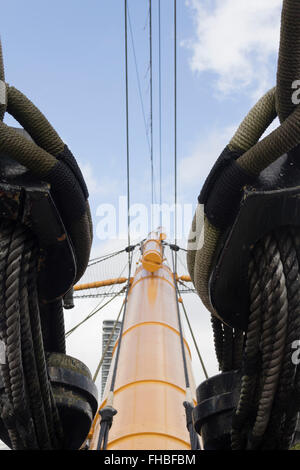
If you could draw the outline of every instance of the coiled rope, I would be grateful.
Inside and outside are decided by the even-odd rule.
[[[242,359],[243,355],[244,335],[243,331],[238,329],[233,329],[227,325],[226,325],[218,318],[213,315],[211,317],[211,322],[213,331],[215,352],[219,365],[219,369],[224,372],[241,368]]]
[[[299,336],[299,234],[296,228],[286,227],[264,237],[253,249],[249,269],[249,321],[245,339],[240,398],[233,422],[232,435],[232,449],[258,448],[271,449],[287,449],[292,440],[299,408],[299,372],[292,361],[292,344]],[[214,257],[222,234],[231,225],[239,205],[243,187],[255,181],[262,171],[284,154],[296,148],[300,142],[300,108],[292,98],[300,71],[300,3],[292,0],[283,0],[280,47],[278,63],[277,86],[266,93],[252,109],[242,123],[217,162],[207,180],[199,198],[199,205],[194,216],[189,239],[187,259],[189,272],[201,299],[211,313],[216,352],[221,370],[237,367],[239,361],[233,365],[230,357],[232,353],[232,333],[222,322],[211,303],[209,292],[209,281],[214,263]],[[281,125],[265,138],[259,139],[277,115]],[[205,218],[203,223],[201,205],[204,205]],[[227,198],[227,204],[222,202]]]
[[[45,117],[26,96],[16,89],[6,84],[5,89],[5,98],[7,102],[7,112],[13,116],[34,140],[30,141],[10,127],[0,121],[0,151],[23,165],[38,177],[51,184],[51,191],[73,244],[77,263],[77,270],[76,283],[82,276],[88,263],[92,239],[92,226],[90,212],[87,200],[88,194],[81,172],[72,154]]]
[[[12,223],[3,221],[0,226],[0,239],[1,243],[0,266],[1,277],[0,281],[2,286],[0,295],[1,339],[5,343],[6,353],[6,363],[1,364],[1,371],[4,382],[7,400],[1,416],[8,429],[13,449],[42,449],[61,448],[63,444],[63,437],[58,413],[52,395],[51,386],[48,379],[42,333],[36,283],[37,267],[36,244],[30,232],[22,226],[16,226]]]
[[[246,341],[240,397],[233,424],[232,439],[234,450],[246,448],[279,449],[287,449],[291,444],[296,424],[299,407],[299,401],[295,401],[297,386],[296,378],[297,374],[297,366],[292,359],[293,350],[292,346],[294,341],[299,338],[300,330],[299,310],[300,306],[299,289],[299,252],[297,247],[299,243],[299,230],[287,226],[267,236],[256,245],[252,252],[252,259],[249,266],[250,292],[250,315]]]
[[[46,361],[47,352],[65,353],[65,335],[62,300],[58,299],[48,304],[40,303],[37,289],[39,246],[38,242],[30,231],[22,225],[0,219],[0,337],[5,353],[0,369],[5,391],[1,398],[0,409],[1,418],[7,430],[13,449],[62,449],[64,445],[63,429],[48,376]],[[2,49],[0,43],[0,152],[24,166],[40,179],[49,183],[51,195],[59,212],[72,244],[77,267],[75,282],[82,276],[88,263],[92,240],[92,223],[88,200],[88,192],[80,170],[73,155],[44,116],[28,98],[15,88],[5,83]],[[27,132],[31,139],[4,124],[3,119],[6,111],[14,117]]]

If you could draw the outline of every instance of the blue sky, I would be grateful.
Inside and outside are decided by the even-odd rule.
[[[117,204],[118,197],[126,194],[125,88],[124,69],[124,0],[11,0],[1,4],[0,29],[4,52],[7,82],[23,91],[44,113],[71,149],[81,165],[90,189],[90,200],[95,229],[98,223],[97,208],[102,203]],[[275,84],[281,0],[178,0],[178,167],[179,202],[195,204],[206,175],[241,120],[260,95]],[[173,92],[173,0],[162,0],[162,98],[163,202],[172,202],[174,187],[173,162],[174,149]],[[129,36],[130,144],[132,202],[148,204],[151,200],[150,183],[150,160],[138,92],[131,45]],[[149,81],[148,0],[128,0],[135,42],[143,98],[147,119],[149,115]],[[153,0],[154,159],[157,182],[158,172],[158,0]],[[212,371],[216,371],[208,322],[197,326],[205,335],[201,340],[210,362]],[[190,310],[196,322],[204,308],[197,298],[197,304],[190,299]],[[101,243],[95,236],[94,253],[109,251],[116,243]],[[96,366],[91,352],[87,347],[85,359],[92,369]],[[71,326],[81,315],[77,313],[67,320]],[[76,337],[70,348],[76,349]],[[205,311],[205,322],[209,318]]]

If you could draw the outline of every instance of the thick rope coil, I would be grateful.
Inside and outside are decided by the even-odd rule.
[[[243,350],[244,336],[243,332],[236,329],[234,330],[228,326],[224,324],[216,317],[213,314],[211,317],[211,323],[213,331],[215,352],[216,354],[220,370],[224,372],[234,369],[238,369],[241,367]]]
[[[0,41],[0,121],[3,121],[6,109],[6,101],[7,103],[6,95],[5,76],[4,69],[4,65],[2,48],[1,39]]]
[[[232,370],[233,366],[233,329],[227,325],[223,324],[223,352],[222,371],[224,372]]]
[[[236,370],[241,368],[243,356],[244,338],[244,332],[241,330],[235,329],[234,331],[233,344],[233,369]]]
[[[38,177],[50,184],[51,194],[63,220],[67,232],[72,242],[77,263],[77,276],[74,282],[77,282],[83,274],[88,263],[93,235],[92,222],[88,200],[88,191],[81,171],[73,155],[43,114],[39,110],[28,98],[15,88],[5,83],[2,48],[0,42],[0,151],[24,166]],[[27,132],[31,138],[29,138],[3,123],[3,118],[6,111],[14,117]]]
[[[281,22],[281,33],[277,75],[277,82],[276,105],[279,117],[281,122],[285,120],[295,109],[295,104],[292,100],[293,87],[292,86],[294,81],[299,79],[300,63],[300,25],[299,21],[300,13],[300,5],[298,1],[290,0],[284,0],[283,4]]]
[[[266,301],[264,305],[261,346],[262,350],[262,367],[263,381],[256,419],[252,430],[253,440],[256,442],[261,440],[267,428],[277,387],[283,358],[287,325],[288,311],[287,290],[286,290],[284,273],[279,251],[275,240],[269,236],[264,240],[265,266],[265,273],[262,280],[266,297]]]
[[[222,322],[216,317],[212,315],[211,318],[211,322],[213,330],[214,342],[215,350],[220,370],[222,369],[223,359],[223,333]]]
[[[232,450],[238,450],[248,448],[275,449],[287,449],[291,445],[300,406],[300,400],[295,398],[299,393],[297,377],[298,366],[292,362],[294,340],[299,340],[300,328],[300,291],[299,286],[300,278],[299,271],[300,237],[297,228],[284,227],[267,236],[254,247],[249,267],[250,313],[245,345],[240,397],[233,421],[232,436]]]
[[[1,373],[3,378],[7,400],[1,408],[1,417],[8,431],[13,449],[53,449],[61,448],[63,444],[63,435],[58,411],[54,400],[50,383],[48,379],[42,334],[36,286],[37,260],[37,252],[34,241],[28,230],[21,226],[16,226],[12,223],[2,222],[0,228],[0,336],[5,345],[6,351],[6,363],[1,364]]]
[[[282,261],[286,280],[288,299],[288,323],[284,354],[282,365],[282,370],[272,412],[272,416],[269,424],[270,446],[277,448],[288,448],[291,442],[294,430],[297,413],[294,409],[287,419],[286,412],[289,407],[292,400],[296,367],[292,360],[293,348],[293,342],[300,339],[300,289],[299,266],[293,238],[289,230],[284,229],[276,233],[278,246],[280,251]]]
[[[288,448],[291,443],[297,422],[297,411],[300,412],[300,370],[296,362],[295,367],[295,371],[292,394],[285,415],[285,421],[282,425],[281,434],[281,448]],[[291,227],[290,231],[293,241],[299,267],[300,265],[300,235],[298,227]],[[295,331],[295,337],[297,341],[299,341],[300,335],[300,328],[299,324],[300,322],[298,313],[299,303],[297,303],[297,309],[296,305],[297,300],[295,296],[294,300],[295,304],[295,316],[294,314],[295,321],[294,325]],[[300,274],[293,280],[295,295],[299,293],[299,288],[296,286],[299,281]]]
[[[6,353],[9,371],[12,402],[15,414],[17,418],[17,428],[25,448],[38,448],[33,422],[26,393],[24,372],[23,368],[21,342],[20,307],[20,281],[22,254],[24,249],[24,243],[26,239],[26,233],[23,227],[17,227],[12,236],[9,251],[7,262],[5,286],[5,309],[7,333]]]
[[[291,346],[294,340],[299,338],[298,322],[299,318],[299,236],[296,243],[292,228],[283,230],[290,230],[291,237],[280,232],[268,236],[256,245],[250,265],[250,313],[243,365],[244,371],[241,385],[240,400],[234,420],[232,435],[233,448],[255,447],[270,448],[280,446],[284,448],[291,440],[295,417],[300,405],[300,370],[291,364]],[[243,194],[243,187],[253,183],[263,170],[283,155],[292,151],[300,145],[300,106],[291,100],[295,87],[293,81],[299,78],[300,64],[300,3],[293,0],[283,0],[281,37],[277,81],[277,86],[264,95],[245,118],[210,174],[199,197],[199,202],[193,222],[188,247],[188,268],[193,282],[204,304],[214,316],[219,317],[211,303],[209,283],[217,252],[226,229],[230,228]],[[280,120],[280,126],[265,138],[259,140],[277,114]],[[194,243],[201,239],[203,224],[200,215],[204,204],[204,244]],[[217,352],[218,360],[222,361],[220,334]],[[298,257],[298,268],[295,256],[295,249]]]
[[[37,262],[36,253],[32,252],[29,266],[28,287],[29,310],[30,314],[32,335],[34,340],[34,349],[40,381],[41,392],[51,441],[54,448],[61,447],[63,439],[63,434],[58,412],[54,402],[51,386],[49,382],[46,363],[42,333],[39,308],[38,303],[38,297],[36,283],[36,276]]]
[[[37,439],[39,448],[44,450],[51,449],[51,445],[45,412],[41,395],[41,391],[37,368],[32,336],[28,301],[27,278],[29,270],[31,253],[33,245],[31,240],[27,245],[23,260],[22,267],[20,297],[20,309],[22,313],[21,318],[22,346],[22,352],[24,372],[26,377],[28,396],[36,429]]]
[[[242,435],[241,431],[247,420],[251,411],[258,374],[258,362],[260,355],[259,347],[260,345],[261,320],[262,316],[262,294],[257,271],[254,259],[251,259],[249,267],[250,313],[248,327],[245,344],[244,363],[244,369],[241,383],[241,387],[239,401],[233,422],[232,437],[232,450],[239,450],[243,448],[247,439],[245,432]],[[258,252],[259,247],[255,248]]]
[[[2,409],[1,416],[6,426],[12,444],[12,448],[14,449],[21,446],[16,429],[16,418],[11,404],[12,400],[9,371],[8,365],[5,358],[5,362],[1,364],[1,372],[5,387],[6,397],[10,399],[5,403]],[[0,292],[2,293],[5,291],[5,269],[7,262],[7,257],[9,252],[9,248],[11,236],[11,223],[7,221],[1,222],[0,239],[0,244],[1,248],[0,253]],[[0,297],[0,329],[1,339],[6,346],[7,340],[6,322],[5,309],[5,299],[3,294]]]
[[[1,417],[7,428],[12,447],[16,449],[58,449],[63,447],[64,437],[59,415],[55,402],[48,376],[45,355],[45,351],[66,352],[63,311],[61,300],[57,300],[48,305],[40,304],[37,288],[37,259],[38,253],[36,242],[25,227],[0,220],[0,338],[6,349],[6,362],[0,365],[7,400],[0,407]],[[52,197],[59,212],[73,247],[76,264],[76,282],[83,274],[88,263],[93,234],[92,222],[88,200],[88,191],[77,162],[67,147],[45,117],[28,98],[5,82],[2,48],[0,42],[0,152],[8,156],[23,165],[42,180],[48,182]],[[28,133],[30,138],[3,123],[3,117],[7,110]]]

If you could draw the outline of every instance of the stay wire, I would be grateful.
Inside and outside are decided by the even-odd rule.
[[[99,413],[101,417],[100,424],[100,431],[97,446],[97,450],[106,450],[108,441],[109,431],[113,423],[113,417],[117,414],[117,410],[112,406],[114,390],[118,366],[120,351],[122,340],[124,325],[125,318],[127,307],[127,303],[128,295],[130,287],[130,282],[132,259],[132,251],[129,251],[129,267],[128,280],[125,299],[124,304],[124,310],[122,322],[119,337],[116,354],[116,359],[114,365],[111,383],[110,386],[109,395],[111,395],[111,404],[108,398],[107,404],[104,408],[100,409]]]
[[[198,346],[197,342],[195,338],[194,333],[189,320],[186,309],[182,298],[181,304],[184,312],[184,313],[189,329],[198,357],[200,362],[206,379],[210,378],[209,377],[203,360]]]
[[[130,164],[129,141],[129,102],[128,79],[128,36],[127,15],[128,9],[127,4],[127,0],[124,0],[125,4],[124,5],[125,29],[125,76],[126,98],[126,150],[127,172],[127,208],[128,242],[128,246],[130,246]],[[128,261],[130,258],[130,254],[128,254]]]
[[[153,70],[152,37],[152,0],[149,0],[149,42],[150,60],[149,64],[150,72],[150,140],[151,144],[150,148],[151,170],[151,227],[153,230],[153,217],[154,195],[154,173],[153,150]]]
[[[111,253],[109,253],[100,257],[94,258],[89,260],[88,267],[89,267],[107,260],[125,252],[125,249],[124,249]]]
[[[95,310],[88,315],[85,319],[80,322],[75,326],[68,331],[65,336],[68,337],[80,326],[86,322],[110,303],[123,292],[124,292],[125,288],[124,287],[119,291],[104,304],[100,306],[97,310]]]
[[[124,313],[119,336],[119,340],[116,353],[116,358],[114,366],[112,378],[110,388],[110,392],[114,392],[115,383],[116,379],[118,365],[121,345],[124,327],[124,324],[126,316],[127,308],[128,296],[130,288],[131,266],[132,268],[132,255],[133,254],[129,253],[129,271],[128,280],[125,299],[124,302]]]
[[[160,205],[160,225],[162,228],[162,79],[161,56],[161,0],[159,0],[158,18],[159,34],[159,183]]]
[[[185,409],[186,419],[186,426],[189,432],[190,440],[191,450],[200,450],[200,444],[199,439],[196,432],[194,428],[192,416],[194,405],[193,400],[191,395],[189,375],[188,372],[183,333],[182,325],[180,316],[179,299],[179,295],[176,275],[175,268],[175,258],[174,251],[172,250],[172,254],[173,274],[175,291],[177,311],[178,322],[179,328],[181,349],[184,369],[185,382],[186,386],[186,400],[182,403]]]
[[[179,298],[177,281],[175,267],[175,258],[173,250],[171,250],[173,269],[173,275],[175,290],[177,313],[178,322],[180,337],[181,349],[183,361],[184,369],[184,374],[185,378],[186,388],[190,388],[190,384],[187,366],[186,357],[184,346],[183,333],[181,320],[180,315],[179,303],[178,296]]]
[[[145,108],[142,94],[142,90],[140,76],[138,67],[136,51],[132,25],[129,7],[127,4],[128,20],[129,28],[130,32],[132,48],[134,60],[136,75],[137,79],[139,96],[144,123],[146,138],[148,144],[149,152],[150,153],[151,151],[151,147],[148,133],[146,116],[145,113]]]
[[[111,344],[113,336],[115,331],[121,315],[124,308],[124,302],[122,302],[122,304],[116,320],[115,321],[110,335],[106,346],[98,365],[94,375],[93,379],[94,383],[96,380],[105,358],[108,350]]]
[[[93,314],[94,311],[98,311],[99,307],[103,304],[104,300],[104,298],[103,297],[100,301],[92,311],[89,315]],[[122,269],[117,277],[117,279],[119,279],[123,276],[124,270],[125,272],[127,265],[127,261],[126,263]],[[107,293],[107,297],[108,296],[112,293],[114,297],[113,291],[115,287],[116,284],[112,284],[109,289]],[[121,289],[122,290],[118,292],[121,293],[122,293],[124,289]],[[97,289],[96,287],[95,289]]]
[[[174,231],[174,235],[175,245],[177,245],[177,0],[174,0],[174,181],[174,192],[175,212]],[[177,273],[177,254],[175,254],[175,270]]]

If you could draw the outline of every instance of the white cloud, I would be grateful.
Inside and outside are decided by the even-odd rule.
[[[189,191],[192,186],[197,184],[199,187],[199,191],[201,185],[204,181],[210,170],[219,156],[234,134],[237,128],[237,125],[232,125],[220,130],[221,129],[213,129],[210,134],[200,141],[195,147],[192,153],[181,160],[179,170],[181,186],[181,191],[184,192],[185,190]]]
[[[179,169],[181,189],[180,187],[181,193],[189,193],[192,187],[196,185],[200,188],[220,154],[231,139],[237,130],[239,123],[222,128],[215,128],[195,145],[193,150],[190,155],[185,156],[180,162]],[[265,137],[279,126],[279,121],[277,117],[261,137],[261,139]]]
[[[100,183],[96,177],[96,173],[92,166],[89,162],[78,162],[88,188],[89,193],[91,196],[102,195],[102,196],[110,194],[115,190],[117,184],[116,180],[112,179],[112,177],[108,178],[102,177]]]
[[[187,0],[187,4],[193,13],[196,25],[196,39],[183,43],[193,51],[190,64],[193,71],[200,72],[208,71],[216,74],[216,88],[219,93],[226,94],[239,89],[251,89],[252,94],[257,97],[274,83],[275,77],[270,75],[270,70],[274,71],[274,64],[276,64],[279,42],[280,23],[282,0],[216,0],[212,1],[204,0]]]

